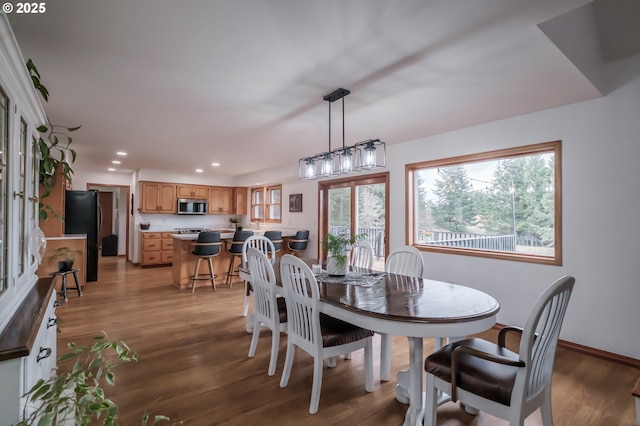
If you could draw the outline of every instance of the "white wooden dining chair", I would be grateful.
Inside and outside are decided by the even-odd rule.
[[[313,381],[309,411],[312,415],[318,411],[324,364],[323,359],[335,357],[360,349],[364,349],[365,370],[365,388],[367,392],[373,391],[373,382],[372,331],[358,327],[354,325],[320,313],[320,307],[318,283],[310,268],[301,260],[292,255],[284,255],[280,261],[282,282],[285,292],[287,311],[287,349],[283,374],[279,386],[286,387],[288,383],[293,363],[296,346],[314,357]]]
[[[243,264],[247,265],[247,250],[250,248],[254,248],[266,254],[272,264],[275,262],[276,256],[276,250],[272,241],[268,237],[257,235],[252,235],[245,240],[242,246],[242,252],[241,250]],[[241,274],[244,280],[245,288],[245,292],[242,315],[246,317],[248,313],[249,302],[252,289],[249,277],[245,276]]]
[[[253,288],[254,306],[254,321],[253,332],[248,357],[254,357],[259,339],[261,328],[265,327],[271,330],[272,338],[271,353],[268,370],[268,375],[272,377],[275,373],[278,355],[281,332],[286,332],[287,322],[286,302],[284,297],[277,297],[275,273],[271,262],[263,252],[250,246],[247,250],[247,262],[251,277],[251,284]]]
[[[372,269],[374,260],[374,252],[372,246],[368,242],[364,241],[358,241],[352,246],[350,256],[350,265],[361,268]]]
[[[524,425],[524,419],[540,406],[543,424],[547,426],[553,426],[551,403],[551,383],[556,345],[575,280],[572,276],[565,276],[556,281],[544,291],[535,304],[524,327],[506,326],[500,330],[497,344],[478,338],[471,338],[450,343],[427,357],[425,362],[426,378],[426,409],[425,426],[436,425],[438,391],[448,394],[452,400],[507,420],[510,425]],[[521,333],[518,353],[510,351],[505,345],[507,332]]]
[[[423,258],[419,250],[412,246],[402,246],[394,249],[385,260],[385,272],[413,277],[422,277],[424,270]],[[390,379],[391,365],[391,350],[392,342],[391,335],[380,333],[381,339],[381,350],[380,373],[381,380],[387,381]],[[408,396],[404,394],[403,398],[408,402]]]

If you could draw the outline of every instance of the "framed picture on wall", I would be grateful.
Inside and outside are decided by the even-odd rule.
[[[289,212],[302,212],[302,194],[291,194],[289,197]]]

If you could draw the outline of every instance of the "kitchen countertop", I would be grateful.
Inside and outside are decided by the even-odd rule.
[[[80,239],[86,239],[88,235],[84,234],[65,234],[65,235],[57,237],[46,237],[46,240],[61,240]]]

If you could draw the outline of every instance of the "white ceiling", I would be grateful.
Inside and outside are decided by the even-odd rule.
[[[463,127],[602,96],[602,88],[567,49],[582,52],[594,44],[588,29],[575,30],[557,25],[566,31],[541,30],[544,22],[588,8],[588,15],[603,15],[618,28],[620,17],[630,13],[611,13],[611,8],[593,7],[588,0],[304,0],[181,1],[177,0],[58,0],[46,3],[46,14],[8,16],[25,59],[33,58],[52,96],[45,109],[53,123],[83,127],[74,136],[78,169],[107,170],[119,149],[129,153],[117,170],[153,169],[191,175],[197,167],[203,168],[205,176],[237,176],[280,165],[296,170],[297,159],[328,149],[328,103],[321,98],[340,86],[352,91],[345,99],[346,145],[376,137],[390,145]],[[610,35],[591,49],[607,48],[595,56],[606,59],[639,53],[637,30],[630,48],[611,50],[629,37]],[[333,148],[342,142],[341,103],[332,104]],[[596,0],[599,4],[638,5],[638,0]],[[593,24],[593,35],[609,27],[596,17]],[[550,41],[551,34],[565,39]]]

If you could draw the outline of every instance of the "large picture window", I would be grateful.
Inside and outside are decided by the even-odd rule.
[[[409,243],[422,250],[561,265],[561,141],[556,141],[515,148],[411,164],[406,165],[408,227],[407,232]]]
[[[270,222],[281,223],[281,199],[282,189],[281,185],[275,185],[258,188],[253,188],[251,191],[251,221]]]

